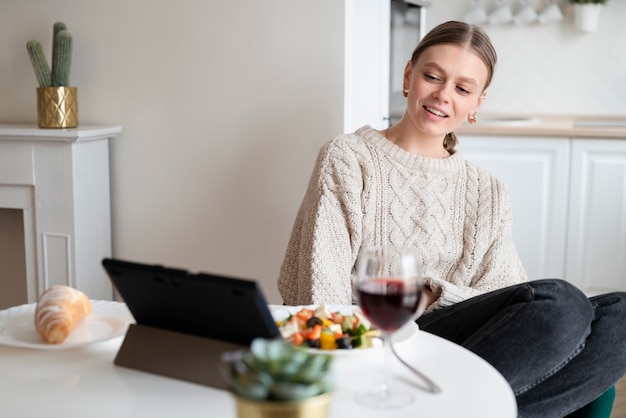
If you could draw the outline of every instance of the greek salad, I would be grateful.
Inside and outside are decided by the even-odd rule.
[[[349,314],[346,310],[338,311],[332,311],[327,307],[323,305],[318,307],[302,307],[296,312],[290,314],[285,318],[276,322],[283,338],[296,346],[325,350],[344,350],[369,347],[379,344],[380,331],[373,329],[370,322],[358,307],[350,307]]]

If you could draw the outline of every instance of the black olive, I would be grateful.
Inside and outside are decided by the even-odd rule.
[[[346,336],[338,338],[337,337],[336,341],[338,349],[352,349],[352,347],[351,340],[349,336]]]
[[[306,342],[307,346],[311,348],[320,348],[320,339],[316,339],[310,340],[312,339],[307,339]]]
[[[312,328],[316,325],[323,325],[323,321],[320,318],[313,316],[306,321],[306,324],[307,328]]]

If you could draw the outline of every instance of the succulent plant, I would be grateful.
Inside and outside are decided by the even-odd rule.
[[[52,65],[52,70],[48,65],[40,42],[35,40],[31,40],[27,42],[27,49],[38,82],[40,87],[63,86],[69,86],[69,79],[72,57],[72,48],[73,40],[71,35],[67,30],[67,26],[62,22],[55,22],[53,26]]]
[[[231,388],[237,395],[254,400],[299,400],[312,397],[327,392],[332,389],[334,382],[332,370],[332,359],[331,355],[312,353],[302,348],[296,347],[282,340],[255,339],[251,344],[250,350],[241,350],[222,353],[222,373]]]

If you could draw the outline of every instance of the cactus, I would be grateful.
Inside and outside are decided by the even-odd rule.
[[[56,22],[53,27],[52,64],[52,70],[48,65],[40,42],[32,40],[27,42],[27,49],[40,87],[63,86],[69,86],[69,80],[72,57],[72,46],[73,40],[71,35],[67,30],[67,26],[62,22]]]
[[[333,375],[331,371],[332,356],[324,354],[315,354],[294,346],[282,340],[275,340],[255,339],[252,343],[249,351],[236,351],[223,353],[222,358],[223,367],[222,373],[232,390],[238,395],[249,399],[260,400],[297,400],[304,399],[325,393],[332,389],[333,383]]]
[[[59,32],[63,30],[67,30],[67,27],[65,23],[63,22],[55,22],[53,26],[53,40]],[[53,49],[54,47],[54,41],[53,43]]]
[[[55,36],[53,50],[51,80],[53,86],[69,86],[69,80],[72,55],[72,35],[66,30],[60,30]]]
[[[53,61],[52,64],[53,69],[54,67],[54,58],[57,54],[58,44],[56,40],[56,37],[58,33],[64,30],[67,31],[67,27],[65,23],[61,22],[55,22],[53,25],[52,48],[52,54],[51,56]],[[54,77],[52,77],[51,82],[55,81],[54,80]],[[51,84],[51,86],[53,85],[55,84]]]
[[[40,87],[49,87],[51,84],[51,72],[44,54],[42,46],[40,42],[35,40],[31,40],[27,42],[27,48],[34,71]]]

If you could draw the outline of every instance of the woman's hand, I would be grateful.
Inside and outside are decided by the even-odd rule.
[[[422,311],[428,308],[432,303],[436,301],[437,297],[432,291],[429,286],[424,286],[422,290],[422,299],[421,303]]]

